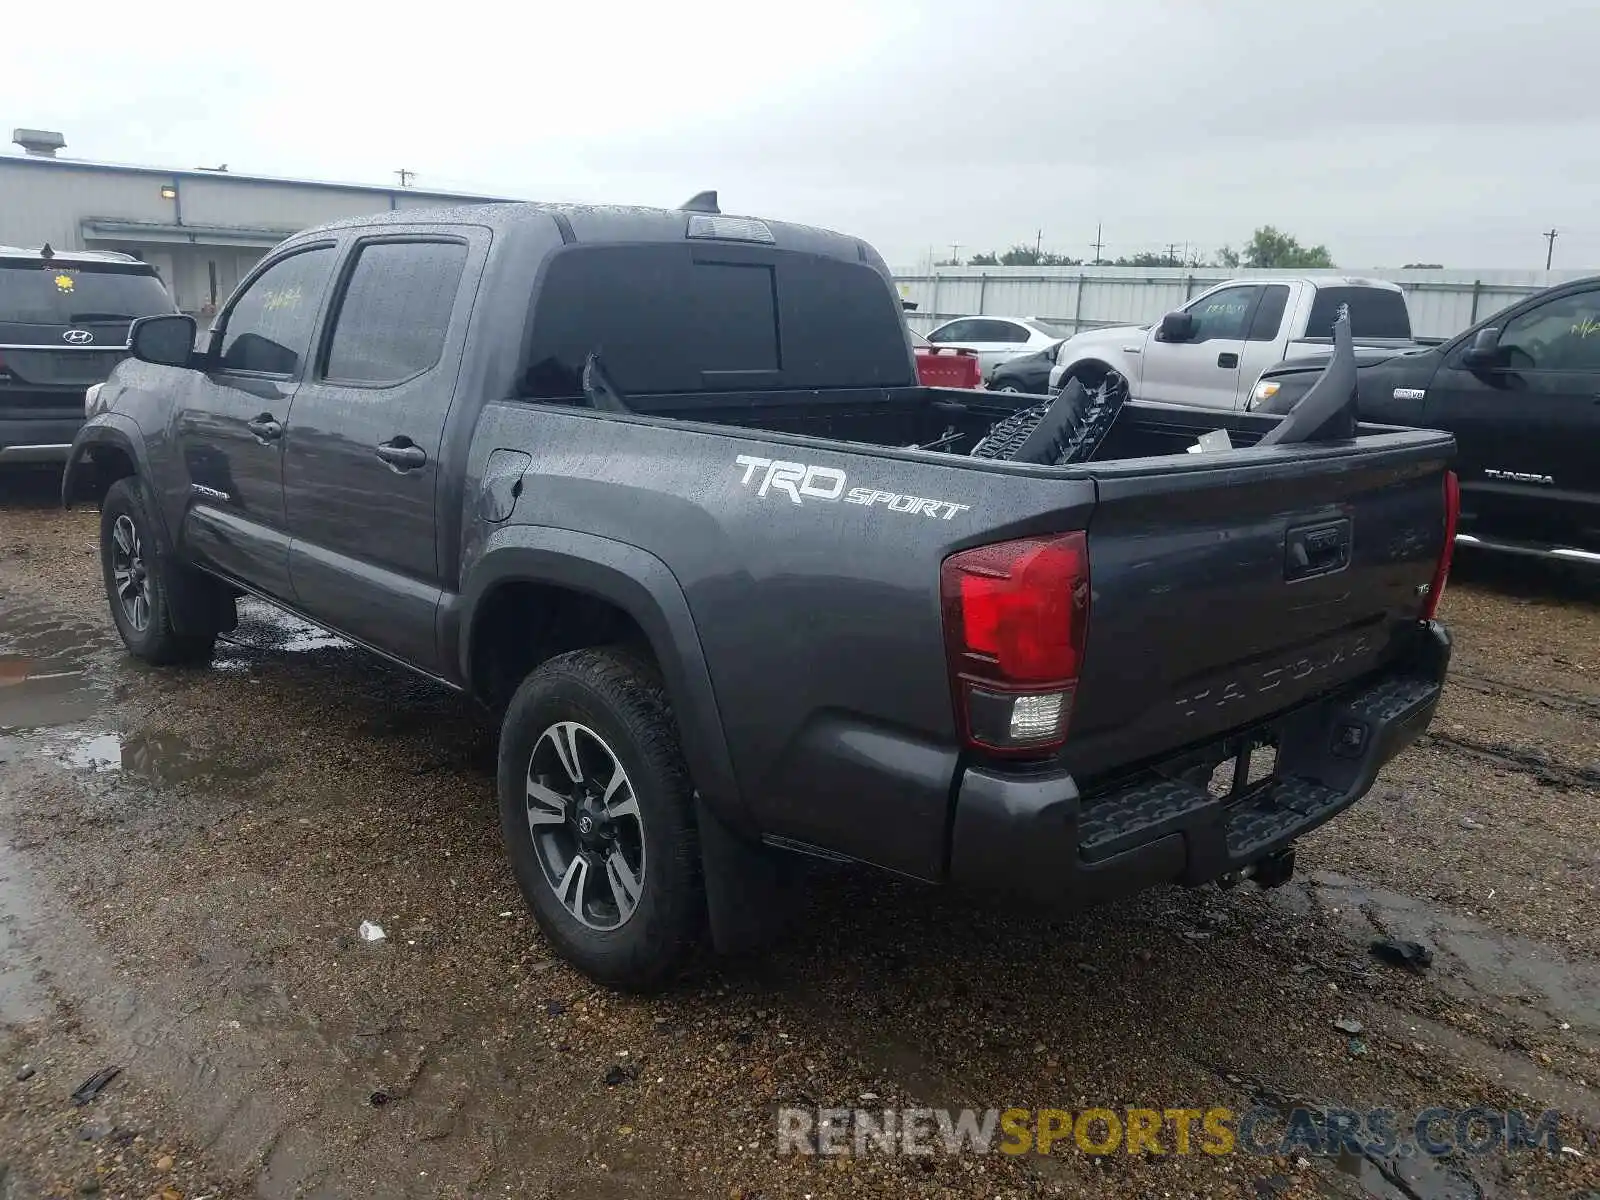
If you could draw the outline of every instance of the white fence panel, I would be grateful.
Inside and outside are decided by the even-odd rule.
[[[908,317],[914,328],[924,331],[951,317],[983,314],[1044,317],[1077,329],[1113,324],[1146,324],[1226,279],[1283,273],[1173,268],[993,268],[960,267],[895,273],[903,297],[919,305]],[[1427,337],[1448,337],[1541,288],[1594,273],[1580,270],[1555,271],[1467,270],[1413,271],[1385,269],[1342,270],[1304,274],[1377,278],[1394,281],[1406,290],[1414,334]]]

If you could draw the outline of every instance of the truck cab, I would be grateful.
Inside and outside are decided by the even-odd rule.
[[[1071,338],[1061,346],[1051,378],[1052,391],[1074,377],[1091,386],[1111,370],[1126,377],[1133,395],[1142,400],[1226,409],[1244,409],[1259,374],[1293,354],[1328,353],[1333,323],[1341,310],[1347,307],[1357,345],[1410,345],[1411,327],[1403,293],[1397,285],[1384,281],[1342,276],[1291,278],[1265,276],[1225,281],[1151,326],[1099,328]]]

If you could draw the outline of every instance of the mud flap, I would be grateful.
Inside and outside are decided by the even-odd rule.
[[[753,842],[730,829],[699,796],[695,797],[703,882],[707,903],[712,944],[717,953],[732,955],[757,949],[777,939],[788,929],[799,909],[801,894],[800,864],[794,855]]]
[[[173,570],[168,599],[173,628],[180,633],[202,635],[213,632],[226,634],[237,627],[237,610],[235,598],[220,581],[187,567],[178,566]]]

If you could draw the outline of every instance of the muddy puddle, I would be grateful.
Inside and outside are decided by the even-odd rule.
[[[1448,994],[1499,1013],[1508,1024],[1535,1025],[1583,1040],[1600,1050],[1600,962],[1571,960],[1554,947],[1491,929],[1471,916],[1332,872],[1315,872],[1279,894],[1280,902],[1300,911],[1315,910],[1353,941],[1364,943],[1381,938],[1417,941],[1431,948],[1435,960],[1426,975]]]
[[[245,779],[258,769],[255,761],[241,762],[197,749],[180,735],[160,731],[123,733],[90,729],[73,730],[52,729],[32,736],[0,736],[0,762],[39,763],[78,772],[158,785],[178,784],[200,780]]]
[[[36,608],[6,606],[0,610],[0,734],[69,724],[88,719],[111,698],[109,685],[92,670],[108,648],[103,636],[81,624]]]
[[[275,651],[298,654],[327,650],[353,650],[352,644],[329,631],[261,601],[248,599],[238,602],[238,627],[222,639],[219,645],[219,657],[226,661],[231,650]]]

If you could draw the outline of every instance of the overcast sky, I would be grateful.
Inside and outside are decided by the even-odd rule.
[[[80,0],[70,6],[8,5],[0,100],[2,124],[62,130],[71,157],[387,184],[405,166],[422,186],[545,199],[676,205],[701,188],[718,188],[724,209],[822,225],[865,236],[896,266],[1032,240],[1081,258],[1102,221],[1108,257],[1184,243],[1211,251],[1271,222],[1355,268],[1427,261],[1462,267],[1543,267],[1546,229],[1557,227],[1556,266],[1600,266],[1600,5],[1572,0],[1145,0],[806,0],[802,3],[570,0],[557,4],[283,2],[166,8]]]

